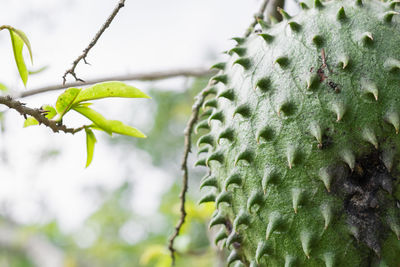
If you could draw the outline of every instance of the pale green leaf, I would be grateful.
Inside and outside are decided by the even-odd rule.
[[[72,108],[90,120],[97,126],[106,132],[111,135],[112,133],[112,129],[111,125],[108,120],[101,115],[101,114],[94,110],[86,106],[82,105],[74,105]]]
[[[43,72],[48,69],[48,66],[44,66],[38,69],[33,70],[29,70],[28,73],[30,75],[38,74],[42,72]]]
[[[56,116],[57,112],[56,112],[55,108],[50,105],[44,105],[43,104],[42,109],[47,111],[49,112],[45,115],[48,119],[51,119]],[[24,126],[24,128],[29,126],[38,125],[39,123],[36,119],[32,117],[28,117],[24,122],[23,128]]]
[[[92,103],[87,102],[85,103],[80,103],[75,105],[77,106],[81,106],[88,107],[94,104]]]
[[[8,92],[8,88],[5,84],[1,83],[0,84],[0,91],[6,92],[7,90]]]
[[[25,44],[28,49],[30,57],[31,62],[33,63],[33,59],[31,45],[28,38],[27,37],[23,31],[13,28],[13,30],[22,40]]]
[[[91,120],[95,124],[91,128],[102,130],[110,134],[114,133],[131,136],[133,137],[144,138],[146,137],[142,132],[137,129],[124,124],[122,122],[115,120],[108,120],[98,112],[88,107],[87,103],[82,103],[84,104],[75,105],[71,108]]]
[[[109,82],[105,82],[93,85],[87,88],[83,89],[77,98],[76,98],[74,103],[78,103],[84,101],[92,100],[110,97],[134,98],[150,98],[150,97],[138,89],[121,82],[115,81],[111,81]]]
[[[113,120],[109,120],[108,122],[111,127],[112,133],[115,133],[130,136],[140,138],[146,138],[147,136],[143,134],[140,130],[137,129],[126,125],[119,121]],[[104,130],[97,126],[98,125],[92,124],[94,125],[90,125],[90,128],[98,130]]]
[[[24,128],[27,127],[35,125],[38,125],[39,123],[36,119],[32,117],[28,117],[24,122],[23,128],[24,126]]]
[[[96,138],[92,130],[88,128],[85,128],[86,136],[86,140],[87,156],[86,167],[87,167],[91,164],[93,157],[95,143],[97,142]]]
[[[55,106],[56,110],[60,117],[58,118],[60,119],[63,117],[66,112],[68,112],[77,96],[78,96],[81,89],[72,87],[73,88],[69,88],[62,93],[58,98]]]
[[[9,30],[11,38],[14,56],[17,67],[21,78],[25,86],[27,82],[28,78],[28,73],[23,56],[22,52],[24,43],[23,39],[14,31],[10,29]]]
[[[130,136],[135,137],[142,138],[146,138],[146,137],[142,132],[137,129],[124,124],[120,121],[114,120],[109,120],[109,125],[111,125],[111,131],[114,133]]]
[[[42,109],[49,112],[45,115],[46,117],[46,118],[50,119],[54,118],[57,114],[57,112],[53,106],[49,105],[44,105],[43,104]]]

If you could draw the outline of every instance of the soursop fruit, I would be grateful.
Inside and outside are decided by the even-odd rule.
[[[228,265],[252,266],[400,266],[400,25],[398,2],[332,0],[326,3],[316,0],[313,8],[301,3],[302,11],[292,18],[281,9],[284,20],[274,25],[259,20],[260,28],[246,38],[235,38],[237,44],[230,52],[230,60],[213,66],[221,70],[213,79],[216,84],[207,90],[208,97],[203,107],[203,116],[196,127],[205,133],[198,139],[199,159],[196,164],[207,166],[209,174],[203,179],[201,185],[204,195],[200,202],[215,201],[216,211],[210,221],[210,227],[217,228],[216,243],[229,249]]]

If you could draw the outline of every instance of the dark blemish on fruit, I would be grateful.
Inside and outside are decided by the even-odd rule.
[[[334,83],[333,81],[329,81],[328,84],[335,92],[336,93],[340,93],[340,89],[338,85],[339,84]]]
[[[332,137],[329,136],[325,134],[322,137],[322,142],[320,143],[318,143],[317,148],[321,150],[329,148],[333,143]]]
[[[379,258],[381,254],[381,242],[386,236],[383,234],[389,232],[388,226],[384,225],[380,218],[384,217],[387,212],[387,208],[392,201],[394,206],[396,205],[395,201],[388,197],[392,192],[396,179],[389,173],[381,159],[381,152],[375,151],[369,155],[358,158],[353,171],[341,166],[331,166],[330,171],[337,179],[334,179],[333,190],[334,194],[339,195],[344,199],[344,209],[346,216],[346,220],[352,230],[353,229],[352,233],[357,242],[361,242],[368,246]]]

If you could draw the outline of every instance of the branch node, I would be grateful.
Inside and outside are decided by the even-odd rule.
[[[83,60],[85,64],[90,65],[91,65],[86,59],[86,57],[84,57]]]

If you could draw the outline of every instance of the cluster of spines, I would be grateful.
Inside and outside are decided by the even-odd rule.
[[[230,54],[236,53],[240,58],[235,63],[242,65],[246,70],[251,64],[251,59],[242,57],[246,54],[246,48],[240,46],[246,41],[242,38],[233,38],[239,45],[229,51]],[[347,109],[343,103],[338,102],[331,104],[332,110],[336,115],[337,122],[341,121]],[[378,87],[372,82],[363,82],[363,91],[368,94],[372,94],[377,101],[378,99]],[[384,65],[385,69],[391,71],[400,69],[400,61],[395,59],[389,58]],[[248,104],[238,105],[233,115],[239,114],[247,118],[251,113]],[[311,73],[307,80],[307,89],[315,88],[320,83],[318,75]],[[258,88],[263,92],[268,91],[271,85],[268,78],[262,78],[257,83],[256,88]],[[234,93],[233,89],[226,89],[219,94],[218,97],[224,97],[233,102],[234,97]],[[283,68],[289,64],[289,60],[285,55],[275,58],[275,62]],[[371,32],[365,32],[360,35],[362,43],[370,42],[374,40]],[[344,7],[339,8],[336,18],[340,21],[347,21],[347,16]],[[213,120],[223,121],[224,117],[222,112],[215,111],[213,115],[209,117],[208,124]],[[338,64],[344,69],[348,66],[350,60],[347,55],[343,55],[339,60]],[[318,47],[324,43],[324,37],[315,34],[312,38],[312,42]],[[217,82],[227,84],[228,78],[226,74],[219,74],[212,78]],[[394,125],[397,133],[398,131],[398,120],[395,116],[385,116],[386,121]],[[290,106],[289,100],[279,104],[277,111],[278,115]],[[397,13],[393,11],[387,11],[384,16],[386,21],[391,20]],[[216,99],[212,99],[205,102],[204,106],[217,107],[217,103]],[[260,36],[270,42],[273,38],[273,36],[261,32]],[[226,63],[217,63],[212,67],[223,70],[226,66]],[[365,138],[369,142],[375,141],[368,131],[365,131]],[[282,8],[280,11],[285,19],[290,20],[292,19]],[[323,4],[319,1],[315,1],[314,8],[322,8]],[[263,29],[267,28],[262,20],[259,20],[259,23]],[[206,123],[202,122],[198,129],[207,127]],[[306,7],[303,3],[302,7]],[[318,141],[321,145],[321,140]]]
[[[259,192],[253,192],[247,203],[247,211],[241,210],[239,214],[235,219],[233,233],[228,235],[225,229],[217,235],[216,242],[229,238],[228,246],[234,242],[240,242],[239,236],[235,231],[239,225],[248,225],[250,221],[249,216],[252,212],[252,206],[261,205],[264,200],[263,194]],[[229,204],[232,200],[228,190],[230,186],[239,187],[243,185],[243,180],[239,173],[234,173],[225,180],[222,192],[217,196],[213,194],[207,195],[206,200],[215,201],[217,208],[221,202]],[[197,126],[197,130],[202,129],[210,129],[210,121],[215,120],[224,121],[224,112],[216,110],[218,103],[217,99],[210,99],[204,103],[204,108],[213,108],[208,120],[203,121]],[[235,54],[240,57],[233,63],[240,65],[246,70],[251,67],[251,58],[245,57],[246,49],[240,46],[246,41],[241,38],[235,38],[239,46],[229,51],[230,54]],[[219,134],[216,140],[206,135],[199,143],[214,146],[219,143],[222,138],[232,142],[234,138],[234,130],[228,127]],[[304,198],[304,190],[300,188],[293,188],[291,192],[293,209],[296,214]],[[301,245],[306,256],[310,257],[310,247],[314,236],[308,231],[302,231],[300,237]],[[374,99],[378,102],[379,90],[373,82],[367,81],[361,81],[363,93],[372,95]],[[397,111],[391,110],[384,117],[385,121],[393,126],[397,135],[399,129],[399,115]],[[336,115],[336,121],[340,122],[347,110],[346,104],[341,102],[335,102],[331,104],[332,110]],[[369,128],[364,128],[361,133],[363,139],[377,148],[379,144],[375,133]],[[333,216],[332,205],[325,204],[320,207],[325,223],[324,229],[328,228]],[[344,149],[340,155],[341,160],[347,164],[350,169],[354,170],[355,156],[352,151]],[[273,232],[281,217],[276,213],[272,212],[266,231],[266,241]],[[241,161],[249,163],[254,159],[254,153],[250,150],[245,150],[238,154],[235,160],[234,165]],[[273,137],[273,132],[270,127],[266,126],[257,132],[257,144],[262,139],[268,141]],[[315,122],[310,128],[310,132],[316,139],[320,146],[323,142],[323,132],[319,124]],[[330,191],[333,176],[327,172],[327,168],[321,168],[320,177],[327,190]],[[267,76],[259,80],[255,89],[265,93],[271,90],[271,82]],[[245,118],[251,117],[252,112],[247,104],[237,105],[233,115],[239,114]],[[294,165],[297,150],[296,146],[288,146],[286,155],[289,169]],[[384,69],[391,72],[400,70],[400,60],[389,58],[384,65]],[[216,150],[204,161],[204,166],[213,160],[223,163],[224,157],[223,152]],[[217,94],[217,98],[224,98],[230,101],[236,100],[233,88],[228,88]],[[306,83],[306,89],[316,89],[320,82],[318,75],[311,74]],[[362,45],[370,45],[375,41],[371,32],[363,32],[359,38]],[[274,62],[284,69],[290,64],[289,58],[285,56],[278,56]],[[349,18],[342,6],[337,12],[336,19],[344,24]],[[322,35],[314,35],[310,41],[318,48],[322,47],[325,41]],[[336,64],[345,70],[351,61],[348,55],[343,55]],[[204,180],[201,186],[213,186],[218,188],[218,180],[211,176]],[[258,262],[263,254],[268,254],[263,240],[255,260],[251,262],[252,265]],[[327,266],[333,266],[335,257],[333,253],[324,253],[324,260]],[[264,195],[268,184],[277,176],[268,174],[262,179]],[[227,219],[217,214],[209,225],[225,224]],[[212,79],[228,86],[228,75],[220,74]],[[268,44],[274,40],[274,36],[264,32],[259,34]],[[293,31],[297,32],[301,30],[301,25],[293,21],[287,23]],[[393,16],[399,14],[393,11],[385,13],[383,17],[385,22],[390,22]],[[231,263],[241,259],[233,249],[227,263]],[[285,266],[292,266],[297,258],[289,255],[285,259]],[[225,62],[213,65],[213,68],[224,70],[226,66]],[[287,101],[278,107],[277,114],[283,111],[289,102]],[[323,8],[323,4],[319,0],[315,0],[315,8]],[[394,225],[392,230],[399,236],[399,225]],[[281,10],[283,17],[288,20],[292,19],[287,13]],[[304,9],[309,9],[303,2],[300,6]],[[362,2],[357,0],[356,4],[362,7]],[[266,25],[261,25],[264,30]]]
[[[255,190],[248,198],[246,209],[241,209],[233,220],[233,227],[229,233],[226,229],[226,225],[229,224],[226,214],[217,210],[210,222],[210,227],[218,225],[224,225],[215,236],[215,243],[217,244],[221,241],[225,240],[223,246],[229,247],[234,243],[240,244],[242,241],[241,236],[238,231],[240,226],[245,229],[251,225],[252,216],[257,210],[256,208],[264,205],[265,200],[264,193]],[[284,228],[286,220],[280,211],[272,211],[268,218],[268,222],[265,233],[265,240],[260,242],[258,246],[254,262],[258,264],[264,255],[269,255],[273,253],[269,247],[268,243],[271,236],[275,231]],[[241,186],[243,181],[239,173],[235,172],[226,179],[223,191],[218,196],[212,193],[205,196],[200,202],[215,201],[217,209],[221,203],[226,203],[229,205],[232,201],[231,195],[228,190],[230,186]],[[314,239],[313,231],[305,230],[300,233],[299,240],[305,256],[310,258],[311,249]],[[293,188],[291,192],[293,209],[296,214],[299,207],[304,201],[305,195],[305,190],[300,188]],[[329,203],[321,204],[321,215],[324,220],[324,231],[328,228],[333,218],[333,206]],[[218,188],[217,179],[213,176],[208,176],[203,179],[201,187],[208,186],[212,186]],[[268,169],[265,176],[270,177],[277,174],[273,170]],[[291,256],[286,258],[286,262],[292,262],[295,257]],[[331,254],[325,258],[329,261],[328,262],[332,260]],[[240,259],[232,255],[233,262]],[[398,225],[392,228],[399,229]],[[238,254],[233,248],[234,253]]]
[[[215,238],[215,244],[225,239],[223,246],[229,247],[234,243],[240,244],[242,240],[241,236],[238,232],[239,227],[247,228],[251,225],[252,213],[256,212],[254,206],[261,206],[265,200],[261,192],[256,191],[251,194],[247,203],[247,209],[241,209],[233,220],[233,228],[229,234],[225,228],[228,223],[226,215],[222,211],[217,211],[210,221],[210,227],[217,225],[223,225]],[[255,264],[258,264],[262,257],[273,253],[268,244],[270,238],[274,231],[283,228],[286,221],[283,215],[278,211],[274,211],[270,213],[265,234],[265,240],[259,242],[255,257]],[[208,201],[215,201],[217,208],[220,203],[225,202],[229,204],[232,201],[230,193],[226,191],[230,184],[234,184],[240,186],[242,182],[240,175],[234,173],[226,181],[225,190],[217,196],[213,194],[206,195],[205,198]],[[299,237],[301,247],[306,257],[310,258],[312,247],[316,240],[316,235],[313,230],[302,230]],[[324,221],[324,225],[323,230],[326,230],[331,223],[334,217],[334,209],[332,203],[327,202],[320,206],[321,215]],[[304,202],[304,190],[300,188],[292,188],[292,194],[293,208],[296,214],[299,205]],[[394,216],[388,216],[388,225],[400,241],[400,224]],[[334,266],[335,256],[334,252],[326,252],[323,256],[326,266]],[[216,186],[215,177],[209,175],[204,181],[202,186]],[[240,259],[235,249],[232,249],[233,253],[231,258],[233,262]],[[294,263],[296,257],[292,256],[284,258],[286,263]],[[355,227],[353,233],[358,233]]]

